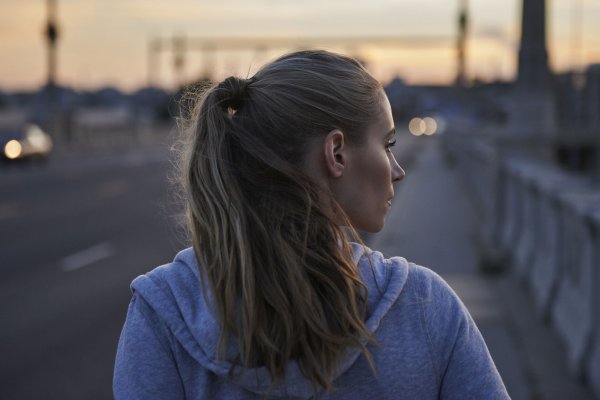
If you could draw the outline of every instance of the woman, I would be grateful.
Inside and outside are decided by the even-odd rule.
[[[132,284],[133,296],[117,352],[113,390],[117,399],[325,398],[330,399],[498,399],[509,398],[479,331],[461,302],[440,277],[399,257],[388,259],[360,244],[354,229],[375,232],[381,230],[394,193],[393,184],[405,176],[390,150],[394,143],[394,126],[389,103],[381,86],[356,60],[324,51],[302,51],[278,58],[247,80],[230,77],[205,92],[194,111],[189,142],[185,147],[181,171],[193,248],[179,252],[174,261],[134,280]]]

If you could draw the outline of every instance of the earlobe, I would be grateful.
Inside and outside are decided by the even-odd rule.
[[[323,147],[327,172],[329,176],[337,178],[342,176],[345,168],[346,159],[345,158],[345,137],[342,131],[338,129],[334,129],[328,133],[324,140]]]

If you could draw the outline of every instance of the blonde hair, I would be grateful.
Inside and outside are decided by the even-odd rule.
[[[319,386],[331,391],[334,373],[347,347],[358,347],[371,363],[371,356],[364,343],[374,340],[364,324],[367,290],[360,277],[352,257],[350,242],[356,235],[340,207],[330,194],[324,200],[322,190],[303,173],[301,166],[311,139],[324,135],[336,128],[341,129],[351,142],[358,143],[378,112],[380,84],[354,59],[324,51],[301,51],[284,56],[266,65],[250,79],[228,78],[201,94],[190,118],[188,141],[181,158],[181,175],[193,248],[199,263],[204,287],[209,289],[221,322],[222,332],[219,341],[219,355],[222,356],[229,340],[236,339],[240,350],[239,363],[244,369],[263,364],[271,375],[274,385],[283,378],[290,360],[295,360],[315,390]],[[339,224],[341,214],[344,225],[350,226],[350,235]]]

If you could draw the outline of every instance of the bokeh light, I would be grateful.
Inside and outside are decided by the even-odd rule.
[[[408,127],[411,134],[415,136],[423,136],[421,135],[429,136],[433,135],[439,132],[439,127],[440,127],[436,118],[428,116],[423,118],[417,117],[412,118],[409,123]]]
[[[415,136],[420,136],[424,134],[425,132],[426,127],[425,122],[420,118],[416,117],[411,119],[408,126],[409,128],[410,133],[414,135]]]
[[[431,117],[426,117],[423,119],[423,123],[425,127],[425,128],[423,132],[425,135],[430,136],[436,133],[438,128],[437,123],[435,119]]]
[[[22,146],[18,141],[13,139],[7,142],[4,148],[4,152],[6,157],[10,159],[15,159],[19,157],[21,155],[22,151]]]

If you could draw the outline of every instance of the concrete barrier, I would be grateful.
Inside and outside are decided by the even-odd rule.
[[[520,198],[521,204],[518,206],[521,208],[520,217],[518,223],[513,252],[513,263],[518,275],[524,282],[528,283],[537,241],[539,234],[539,227],[540,217],[538,212],[539,199],[539,195],[537,182],[544,179],[548,175],[556,172],[554,167],[539,163],[521,165],[521,171],[517,178],[519,178],[518,184],[521,192]]]
[[[594,302],[595,294],[599,287],[597,283],[597,266],[594,252],[598,251],[595,238],[596,234],[591,222],[590,213],[600,208],[600,192],[596,191],[563,193],[559,198],[560,211],[559,222],[562,228],[562,244],[563,249],[559,262],[559,276],[556,297],[552,311],[553,324],[566,346],[568,367],[574,375],[582,375],[584,364],[584,357],[590,348],[594,326],[594,315],[597,310]]]
[[[592,265],[594,272],[594,276],[592,282],[594,288],[593,293],[592,326],[592,334],[590,347],[585,362],[585,373],[587,380],[598,398],[600,398],[600,270],[600,210],[596,209],[588,214],[593,236],[593,246]]]
[[[500,167],[499,156],[494,146],[478,136],[453,133],[443,136],[443,142],[446,150],[449,154],[460,174],[480,222],[476,227],[477,231],[475,236],[481,251],[482,260],[481,261],[482,267],[496,269],[504,267],[498,262],[502,257],[501,250],[498,245],[499,241],[499,227],[503,224],[499,216],[502,212],[497,208],[501,205],[497,196],[500,176],[499,175]]]
[[[505,163],[501,173],[504,177],[506,191],[498,193],[503,204],[504,220],[501,226],[500,241],[501,246],[511,263],[516,269],[519,276],[523,278],[527,269],[529,256],[532,252],[532,216],[534,208],[532,201],[532,192],[531,187],[541,166],[521,159],[508,159]]]
[[[532,264],[527,281],[532,291],[534,301],[537,309],[543,318],[549,317],[552,303],[556,290],[559,277],[559,267],[563,241],[562,228],[560,224],[560,209],[559,200],[561,193],[584,190],[588,187],[586,182],[570,174],[555,171],[545,175],[536,181],[534,187],[534,193],[536,205],[535,228],[537,232],[531,263]]]
[[[126,144],[130,144],[135,143],[138,139],[138,122],[132,110],[127,107],[81,107],[75,111],[71,117],[71,122],[70,126],[71,134],[71,142],[78,145],[82,145],[95,148],[108,148]]]
[[[467,188],[481,217],[480,232],[487,232],[487,242],[500,248],[532,293],[537,310],[544,319],[549,319],[565,345],[569,370],[576,376],[584,376],[600,399],[600,189],[594,190],[594,185],[582,176],[562,170],[556,166],[526,158],[500,155],[492,149],[474,145],[469,137],[468,143],[452,143],[448,146],[464,177]]]
[[[512,255],[514,242],[518,232],[518,227],[522,209],[522,197],[523,192],[520,186],[519,174],[520,170],[518,160],[509,159],[505,161],[501,167],[501,174],[504,185],[504,192],[500,194],[504,212],[502,224],[498,227],[500,230],[499,237],[500,241],[499,244],[502,250],[505,254]]]

